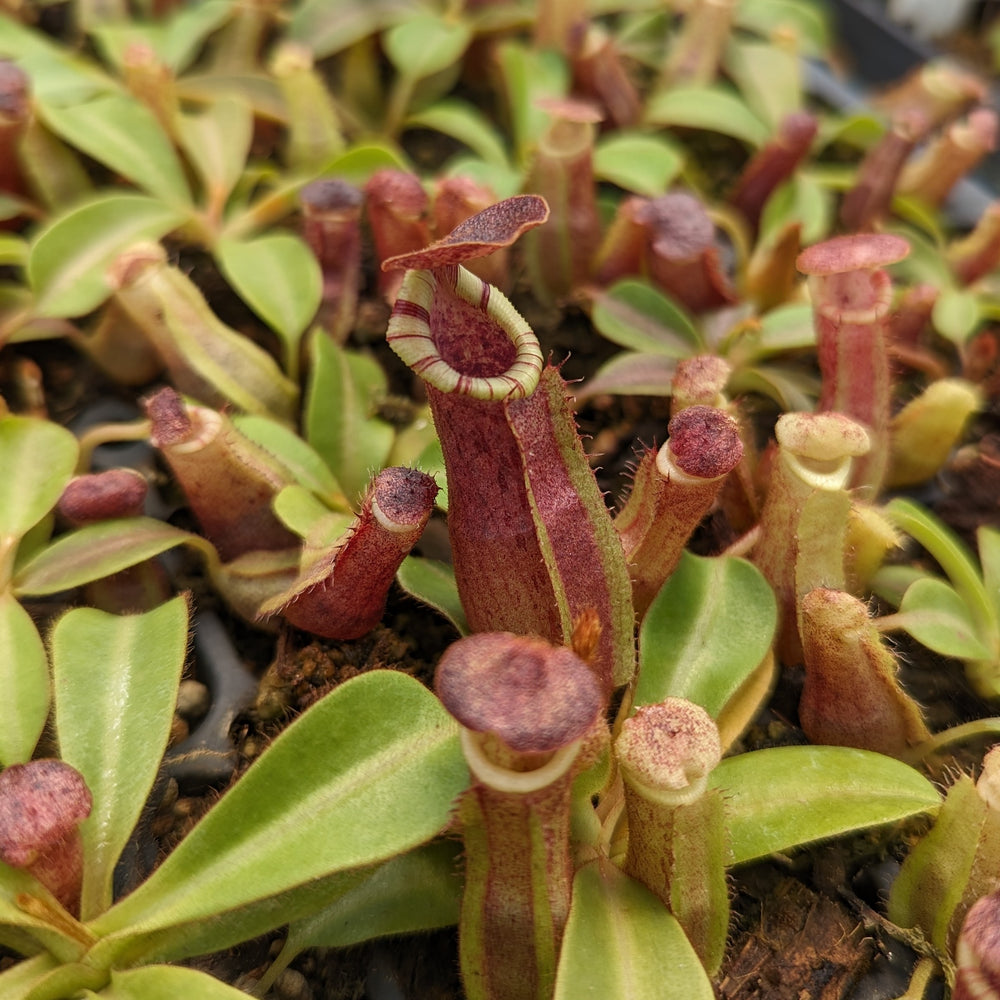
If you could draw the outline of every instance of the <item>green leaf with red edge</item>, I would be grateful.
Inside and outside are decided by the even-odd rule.
[[[18,569],[13,582],[15,594],[26,596],[46,596],[98,580],[157,555],[179,544],[193,544],[202,551],[212,550],[210,544],[203,538],[152,518],[136,517],[105,521],[82,527],[59,537]]]
[[[624,352],[617,355],[601,366],[593,376],[582,383],[570,387],[578,402],[603,393],[629,395],[669,396],[672,391],[672,381],[676,368],[676,359],[663,354],[653,354],[642,352]]]
[[[593,299],[591,319],[598,332],[607,339],[630,350],[664,355],[674,358],[685,358],[704,349],[703,340],[693,320],[683,308],[644,279],[627,278],[617,282],[608,289],[598,292]]]
[[[50,688],[48,665],[44,644],[32,619],[10,592],[0,592],[0,690],[4,691],[0,706],[0,766],[24,762],[30,759],[47,720],[49,708]]]

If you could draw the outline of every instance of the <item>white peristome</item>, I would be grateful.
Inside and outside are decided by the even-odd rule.
[[[541,766],[528,771],[516,771],[495,763],[485,752],[483,746],[484,734],[475,733],[463,726],[460,730],[460,741],[466,761],[474,778],[495,791],[512,794],[525,795],[548,787],[561,777],[572,767],[582,744],[581,738],[553,752],[551,757]]]

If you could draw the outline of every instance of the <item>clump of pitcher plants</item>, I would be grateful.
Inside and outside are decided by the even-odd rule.
[[[744,866],[862,830],[872,851],[902,860],[884,915],[920,956],[908,997],[941,973],[962,999],[997,993],[997,749],[946,757],[955,743],[997,740],[1000,687],[1000,532],[986,523],[963,539],[922,505],[963,475],[995,504],[998,456],[989,416],[1000,389],[998,204],[953,234],[939,211],[997,140],[997,118],[974,77],[940,64],[885,95],[875,119],[834,113],[803,95],[802,63],[825,49],[825,25],[812,4],[694,0],[650,17],[625,5],[467,3],[441,13],[409,5],[222,2],[127,13],[115,5],[72,4],[73,54],[20,7],[0,23],[0,333],[0,941],[24,960],[1,965],[2,997],[246,996],[185,962],[269,934],[282,946],[239,987],[284,996],[297,954],[456,925],[462,989],[469,1000],[730,997],[727,971],[755,927],[739,890]],[[186,721],[194,678],[213,680],[214,614],[266,652],[235,652],[283,693],[206,709],[225,729],[212,743]],[[962,724],[936,711],[909,662],[926,651],[961,662]],[[204,790],[206,772],[234,778],[194,827],[167,828]],[[89,401],[105,388],[135,404],[119,420]],[[86,368],[77,390],[63,372],[64,348]],[[294,700],[316,673],[326,694]],[[187,769],[210,756],[223,770]]]

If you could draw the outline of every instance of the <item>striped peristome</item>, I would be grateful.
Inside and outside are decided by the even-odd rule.
[[[544,362],[539,342],[525,321],[502,293],[461,266],[457,265],[430,270],[410,270],[406,274],[388,324],[387,341],[402,361],[430,385],[444,393],[455,393],[485,401],[522,398],[531,395],[537,386]],[[458,371],[442,357],[430,327],[434,297],[441,282],[449,282],[451,290],[463,301],[485,313],[509,339],[516,352],[514,360],[505,372],[493,376],[471,376]]]

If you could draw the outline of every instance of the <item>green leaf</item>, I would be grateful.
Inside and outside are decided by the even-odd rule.
[[[635,694],[635,706],[654,704],[668,697],[683,697],[700,705],[715,719],[768,653],[776,626],[777,614],[775,596],[762,574],[750,562],[734,557],[704,558],[685,551],[679,564],[651,605],[641,625],[639,644],[639,679]]]
[[[17,963],[0,973],[0,994],[10,1000],[25,1000],[30,994],[34,987],[45,980],[59,965],[58,960],[50,954],[44,952]],[[0,911],[0,917],[7,916]]]
[[[175,8],[166,20],[160,23],[128,21],[123,23],[105,24],[94,29],[89,33],[105,59],[121,71],[128,47],[136,42],[150,46],[159,58],[177,75],[194,60],[206,38],[232,15],[231,0],[204,0],[200,3]]]
[[[384,52],[400,76],[420,80],[458,64],[471,40],[471,30],[464,21],[456,19],[445,19],[428,13],[414,15],[384,33],[381,40]]]
[[[18,569],[14,581],[14,591],[20,595],[45,596],[98,580],[153,557],[181,543],[191,543],[203,551],[208,545],[204,539],[152,518],[136,517],[125,519],[116,519],[88,525],[62,535]]]
[[[221,240],[216,249],[216,258],[225,277],[241,297],[284,341],[287,369],[293,370],[301,336],[319,308],[322,292],[323,277],[315,256],[301,238],[290,233],[276,233],[245,241]]]
[[[933,305],[932,314],[932,321],[935,328],[940,334],[958,345],[962,345],[976,329],[981,319],[979,302],[975,293],[969,290],[944,288],[939,294]]]
[[[429,107],[408,115],[404,123],[405,128],[421,128],[433,130],[458,140],[474,151],[483,161],[496,167],[510,169],[509,161],[502,137],[482,112],[475,106],[457,98],[446,98]]]
[[[411,596],[438,611],[452,623],[460,635],[469,635],[470,630],[457,589],[453,570],[449,564],[436,560],[423,557],[407,556],[396,573],[396,581]]]
[[[630,350],[664,355],[674,358],[685,358],[704,348],[702,339],[692,319],[683,308],[662,292],[644,280],[628,278],[617,282],[607,290],[599,292],[594,296],[591,319],[598,332],[611,341]]]
[[[0,265],[7,266],[23,267],[27,264],[29,253],[28,243],[19,236],[3,232],[0,236]],[[0,213],[0,217],[7,218],[18,213],[15,211],[8,215]]]
[[[925,647],[943,655],[968,660],[985,660],[990,658],[992,651],[977,637],[976,624],[966,604],[953,588],[943,581],[935,578],[925,578],[916,581],[906,590],[899,608],[899,612],[892,620],[895,626],[902,628]]]
[[[743,141],[755,147],[763,145],[769,137],[770,130],[750,109],[742,99],[730,91],[721,87],[676,87],[654,96],[647,102],[646,119],[648,124],[694,128],[717,132]]]
[[[599,368],[597,372],[581,386],[573,387],[577,402],[603,393],[634,395],[670,396],[672,389],[672,381],[676,367],[676,360],[664,354],[639,352],[625,352],[615,356]]]
[[[755,342],[755,358],[775,353],[815,348],[816,341],[812,307],[808,304],[788,304],[773,309],[761,318],[759,333]]]
[[[385,862],[329,907],[304,920],[291,925],[284,950],[295,954],[309,947],[346,947],[379,937],[408,934],[449,926],[458,923],[462,884],[460,873],[461,858],[456,844],[445,841],[436,841]]]
[[[7,585],[6,568],[4,564],[4,549],[22,536],[54,507],[73,473],[78,454],[78,444],[74,434],[56,424],[37,418],[8,415],[0,418],[0,503],[0,590]]]
[[[4,692],[0,717],[0,766],[29,761],[48,718],[50,691],[48,664],[44,645],[32,619],[9,591],[0,591],[0,689]]]
[[[677,176],[683,165],[683,155],[674,144],[661,136],[617,131],[600,140],[595,148],[593,160],[594,172],[597,179],[611,182],[625,189],[651,198],[660,196]]]
[[[287,528],[303,539],[308,539],[310,546],[318,546],[322,543],[324,551],[334,544],[355,520],[354,513],[335,513],[313,493],[301,486],[293,484],[283,488],[272,501],[272,508],[275,514]]]
[[[982,576],[985,590],[993,608],[996,620],[1000,621],[1000,531],[992,528],[980,527],[977,532],[978,551],[982,568]]]
[[[253,113],[247,101],[223,98],[214,102],[198,114],[181,114],[177,118],[178,135],[185,154],[197,173],[202,184],[208,195],[208,204],[214,208],[223,206],[242,174],[253,137]]]
[[[65,141],[173,207],[188,207],[191,202],[191,193],[180,161],[166,133],[153,113],[137,99],[125,94],[107,94],[70,107],[58,107],[50,103],[38,102],[37,106],[45,123]]]
[[[724,793],[732,865],[738,865],[814,841],[892,822],[939,809],[942,798],[931,782],[913,768],[893,758],[854,748],[819,746],[789,746],[761,750],[724,759],[708,778],[710,787],[720,788]]]
[[[206,973],[193,969],[164,965],[153,965],[134,969],[111,971],[111,983],[94,995],[107,1000],[176,1000],[181,997],[196,998],[200,1000],[246,1000],[247,993],[228,985]]]
[[[810,54],[824,56],[829,49],[830,35],[826,5],[810,0],[742,0],[736,12],[736,23],[742,28],[753,30],[769,39],[778,30],[783,28],[794,32],[797,41],[801,42]]]
[[[115,89],[116,85],[108,76],[91,63],[77,55],[66,45],[57,44],[45,34],[31,29],[9,14],[0,17],[0,54],[15,61],[29,76],[34,98],[38,100],[76,102],[87,98],[97,92],[104,92]]]
[[[268,899],[296,889],[308,895],[313,880],[380,862],[430,840],[450,823],[453,800],[468,784],[468,772],[458,744],[457,727],[431,692],[405,674],[377,669],[343,683],[284,730],[145,883],[90,925],[104,939],[91,952],[94,962],[132,960],[149,954],[171,959],[189,953],[187,935],[193,936],[199,950],[214,950],[236,940],[295,919],[296,914],[268,904]],[[226,914],[240,914],[243,925],[227,924]]]
[[[312,366],[305,411],[305,432],[307,441],[325,460],[342,486],[349,501],[353,503],[364,492],[373,473],[382,468],[392,446],[394,430],[387,422],[373,416],[375,401],[386,392],[385,375],[373,359],[341,348],[328,336],[318,336],[312,340]]]
[[[802,86],[801,57],[792,46],[779,44],[772,40],[742,40],[732,35],[726,49],[724,63],[727,73],[737,85],[748,105],[774,133],[786,115],[800,110],[802,106]]]
[[[930,572],[911,565],[888,565],[880,568],[870,582],[870,588],[875,595],[893,606],[898,608],[907,589],[917,580],[932,577]]]
[[[521,171],[511,166],[502,166],[493,164],[469,155],[459,154],[448,161],[445,171],[446,175],[452,177],[466,177],[483,185],[492,191],[499,200],[520,193],[523,183],[523,175]]]
[[[554,1000],[577,1000],[587,996],[636,1000],[661,1000],[666,996],[695,1000],[710,1000],[715,995],[710,981],[679,923],[656,895],[603,859],[586,865],[575,874],[571,907],[560,953]]]
[[[893,500],[885,507],[885,512],[896,526],[910,535],[929,552],[942,568],[963,600],[976,623],[976,631],[979,638],[995,649],[1000,648],[1000,622],[995,613],[993,600],[987,593],[982,577],[974,559],[960,539],[937,518],[914,502],[900,497]]]
[[[798,222],[801,227],[801,242],[806,245],[823,240],[829,235],[833,225],[835,200],[831,191],[814,176],[801,169],[788,181],[778,186],[765,204],[761,220],[761,239],[765,240],[778,233],[790,222]]]
[[[56,726],[62,759],[79,770],[93,796],[93,811],[80,827],[86,857],[80,916],[85,921],[104,911],[111,904],[114,867],[140,815],[167,747],[188,640],[188,612],[186,599],[178,597],[145,614],[116,616],[91,608],[72,609],[57,621],[51,637]]]
[[[267,417],[253,414],[234,414],[229,418],[239,431],[278,459],[299,484],[331,503],[344,502],[341,489],[331,471],[320,455],[304,440],[287,426]]]
[[[290,39],[311,48],[317,59],[336,53],[371,35],[376,34],[405,15],[410,15],[419,6],[411,0],[371,0],[361,5],[355,0],[305,0],[292,9],[287,31]]]
[[[185,216],[161,202],[140,194],[103,194],[60,216],[40,233],[32,243],[28,264],[28,280],[37,298],[36,311],[39,315],[59,317],[80,316],[93,310],[109,296],[112,290],[106,274],[113,261],[130,246],[145,240],[157,240],[183,222]]]
[[[729,393],[734,396],[754,392],[775,400],[785,412],[812,411],[820,390],[819,380],[803,370],[771,364],[763,364],[758,366],[739,369],[731,376],[728,385]]]
[[[496,51],[497,62],[502,76],[510,119],[510,130],[514,140],[517,161],[522,164],[528,161],[537,142],[550,124],[550,116],[539,104],[540,99],[564,97],[568,92],[570,82],[567,62],[559,53],[549,49],[532,49],[519,42],[512,41],[501,44]]]

